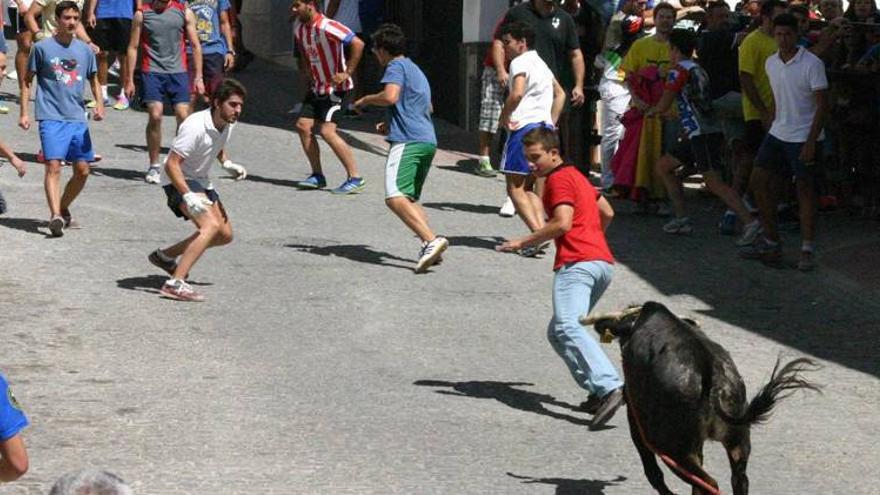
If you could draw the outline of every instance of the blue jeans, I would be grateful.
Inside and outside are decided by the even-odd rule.
[[[554,313],[548,327],[548,338],[555,351],[563,359],[577,384],[592,394],[601,397],[620,387],[623,383],[614,367],[601,348],[591,329],[584,328],[578,321],[579,317],[588,313],[598,300],[611,282],[613,270],[611,264],[603,261],[590,261],[563,265],[556,273],[554,279],[553,301]]]

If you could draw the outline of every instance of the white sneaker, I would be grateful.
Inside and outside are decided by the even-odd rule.
[[[16,70],[12,70],[12,71],[6,73],[6,78],[14,80],[17,79],[17,74]]]
[[[680,218],[675,218],[663,226],[663,232],[670,234],[677,234],[682,235],[691,233],[693,229],[690,219],[687,217],[682,217]]]
[[[161,181],[161,177],[159,168],[151,166],[148,170],[145,176],[145,182],[152,184],[159,184]]]
[[[428,268],[439,260],[443,252],[448,248],[449,242],[445,237],[438,236],[434,239],[424,244],[420,251],[420,257],[414,271],[418,274],[426,272]]]
[[[736,246],[741,247],[752,245],[755,241],[762,231],[760,222],[758,220],[754,220],[744,227],[742,236],[735,242]]]
[[[503,217],[512,217],[516,214],[516,210],[512,200],[509,196],[508,196],[499,211],[499,215]]]

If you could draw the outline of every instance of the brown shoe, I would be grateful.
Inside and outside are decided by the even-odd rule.
[[[599,429],[607,423],[614,415],[624,400],[623,393],[623,388],[619,387],[605,396],[601,398],[601,403],[595,414],[589,427],[590,431]]]

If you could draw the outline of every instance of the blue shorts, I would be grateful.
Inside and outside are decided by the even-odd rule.
[[[755,166],[761,168],[775,172],[788,177],[792,176],[798,179],[806,179],[814,176],[817,168],[816,163],[806,164],[800,160],[800,154],[804,143],[785,142],[768,133],[761,144],[755,159]],[[816,143],[814,161],[819,162],[824,146],[824,141]]]
[[[43,120],[39,123],[39,131],[42,149],[46,161],[53,160],[61,160],[73,163],[85,161],[90,162],[94,160],[94,153],[87,123],[82,121],[69,121]]]
[[[531,130],[540,127],[554,129],[551,125],[544,123],[531,123],[515,131],[509,133],[503,152],[501,161],[500,172],[507,174],[528,175],[532,172],[529,166],[529,162],[525,156],[522,141],[523,137]]]
[[[168,100],[174,105],[186,103],[190,103],[189,78],[187,73],[176,73],[172,74],[164,73],[141,72],[141,83],[140,100],[144,103],[148,103],[155,102],[162,103]]]

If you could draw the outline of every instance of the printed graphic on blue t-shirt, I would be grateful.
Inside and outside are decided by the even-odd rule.
[[[120,18],[133,19],[134,3],[132,0],[99,0],[97,4],[95,14],[97,19],[103,19]]]
[[[4,376],[0,373],[0,441],[5,441],[11,438],[17,434],[29,424],[27,419],[11,390]]]
[[[195,15],[196,23],[196,29],[200,41],[203,54],[226,54],[228,50],[225,39],[220,31],[220,12],[227,11],[231,8],[229,0],[189,0],[185,3]],[[187,44],[187,52],[192,53],[191,47]]]
[[[86,82],[96,71],[96,61],[94,53],[84,42],[75,39],[67,46],[62,45],[53,36],[35,44],[28,62],[28,69],[37,75],[38,89],[36,95],[36,120],[86,121],[83,97]]]
[[[427,78],[417,65],[408,58],[404,57],[392,60],[386,68],[381,83],[386,84],[394,84],[400,86],[400,95],[396,104],[388,108],[387,117],[389,128],[389,133],[385,140],[395,143],[408,142],[437,143],[431,115],[431,90]]]

